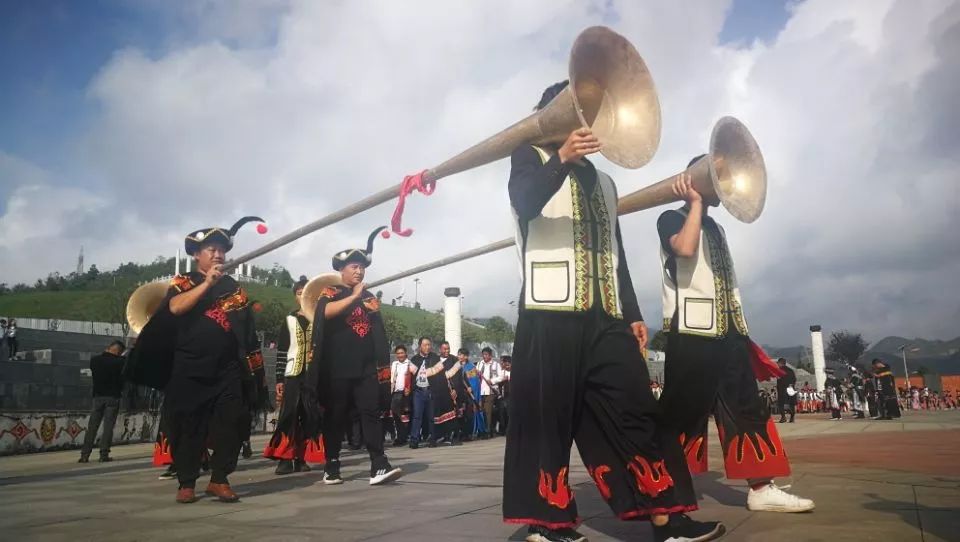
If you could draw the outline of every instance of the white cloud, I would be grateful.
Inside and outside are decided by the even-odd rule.
[[[204,18],[200,42],[178,47],[155,59],[135,50],[119,51],[93,81],[88,92],[101,112],[83,145],[85,166],[103,185],[87,195],[102,206],[122,202],[128,233],[122,245],[93,231],[70,230],[105,261],[121,261],[132,244],[147,257],[176,250],[180,235],[200,225],[229,224],[242,214],[259,214],[271,221],[270,239],[400,181],[403,175],[431,166],[528,114],[544,86],[565,77],[567,51],[578,31],[591,24],[610,24],[636,44],[654,75],[664,113],[661,149],[647,168],[628,172],[597,159],[626,193],[681,170],[691,156],[705,151],[714,120],[729,113],[745,121],[761,144],[771,178],[767,209],[757,224],[741,226],[721,210],[715,213],[729,233],[755,336],[767,343],[801,342],[809,324],[860,329],[873,339],[887,334],[956,336],[959,300],[938,293],[953,286],[959,260],[952,234],[957,230],[957,169],[956,106],[959,10],[957,2],[896,0],[852,2],[809,1],[793,5],[790,20],[774,41],[724,46],[717,42],[730,2],[723,3],[513,2],[400,4],[381,2],[244,4],[230,12],[214,1],[177,16]],[[410,198],[404,222],[417,230],[411,239],[379,240],[370,279],[511,235],[505,180],[510,165],[503,161],[440,181],[435,196]],[[508,251],[424,275],[421,296],[427,307],[440,307],[444,286],[460,285],[470,314],[507,313],[519,287],[514,253]],[[372,227],[388,222],[393,206],[383,205],[260,259],[263,266],[279,260],[295,274],[326,271],[332,251],[363,242]],[[660,321],[656,226],[657,209],[622,219],[631,269],[647,320]],[[49,270],[49,261],[36,261],[13,272],[28,280]],[[11,216],[13,198],[2,221],[21,220],[26,228],[43,228],[38,214]],[[238,239],[238,253],[255,247],[264,240],[249,232]],[[63,201],[84,202],[82,195],[64,192]],[[400,292],[400,284],[383,288],[388,298]],[[78,213],[78,207],[61,206],[59,213]]]

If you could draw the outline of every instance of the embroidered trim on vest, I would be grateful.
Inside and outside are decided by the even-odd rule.
[[[616,284],[616,271],[613,261],[613,250],[611,244],[613,233],[610,228],[610,222],[603,194],[603,190],[598,173],[597,184],[594,191],[593,206],[598,228],[599,245],[597,253],[600,294],[604,309],[606,313],[618,319],[622,318],[617,297]]]
[[[592,290],[588,281],[591,261],[586,247],[589,242],[589,230],[584,224],[585,197],[575,174],[571,170],[570,175],[574,239],[575,288],[574,311],[586,311],[592,304]]]
[[[294,316],[293,322],[295,327],[295,332],[297,344],[297,352],[293,363],[293,367],[288,374],[293,376],[300,375],[305,367],[312,361],[312,356],[308,355],[311,344],[309,339],[312,335],[312,323],[308,324],[306,332],[299,323],[298,319]]]

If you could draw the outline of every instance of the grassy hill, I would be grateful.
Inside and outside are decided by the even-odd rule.
[[[125,317],[126,293],[107,290],[77,290],[73,291],[32,291],[0,295],[0,315],[17,317],[50,318],[65,320],[119,322]],[[413,308],[383,304],[382,310],[388,325],[388,330],[409,340],[424,335],[435,337],[442,336],[443,318],[441,314]],[[264,321],[257,324],[269,332],[279,327],[283,314],[296,308],[293,296],[288,288],[250,283],[242,283],[252,300],[263,304],[264,310],[258,318]],[[482,328],[464,322],[464,340],[489,340]]]

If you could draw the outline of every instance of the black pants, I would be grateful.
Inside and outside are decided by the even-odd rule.
[[[8,358],[11,359],[15,358],[18,351],[18,341],[16,337],[7,337],[7,344],[9,352]]]
[[[338,460],[345,432],[350,421],[349,416],[351,407],[355,407],[359,412],[363,436],[371,460],[384,456],[383,435],[379,404],[379,386],[376,373],[364,377],[349,379],[334,379],[330,381],[326,409],[323,422],[323,435],[328,460]]]
[[[778,400],[778,408],[780,413],[781,419],[785,419],[786,415],[789,413],[790,417],[790,421],[794,421],[796,407],[795,406],[795,401],[784,392],[784,397],[780,397]]]
[[[243,415],[243,407],[239,382],[227,386],[221,393],[195,408],[185,411],[177,409],[177,405],[166,405],[169,410],[164,414],[169,436],[170,447],[176,469],[180,487],[194,487],[200,472],[200,464],[208,445],[214,452],[210,459],[211,475],[210,483],[227,483],[227,476],[235,470],[241,441],[238,426]]]
[[[678,442],[661,435],[658,405],[650,390],[649,375],[638,345],[627,324],[596,311],[585,314],[552,313],[525,311],[519,315],[511,376],[511,395],[523,399],[511,402],[504,463],[503,513],[505,522],[561,528],[578,523],[577,507],[568,483],[570,448],[574,441],[603,498],[622,520],[657,514],[696,509],[695,501],[684,505],[675,499],[674,479],[690,477]]]
[[[759,398],[757,380],[752,368],[749,338],[734,333],[718,339],[680,334],[674,331],[668,337],[665,366],[665,386],[660,401],[666,426],[683,447],[691,471],[697,473],[707,471],[707,424],[710,413],[714,416],[721,442],[727,479],[767,480],[790,473],[789,463],[765,402]],[[685,496],[693,493],[693,487],[682,487],[678,482],[678,488]]]
[[[393,392],[391,399],[391,411],[394,428],[393,429],[394,438],[396,441],[403,442],[407,441],[409,429],[409,405],[410,403],[409,396],[405,396],[404,392]]]
[[[505,435],[507,431],[509,418],[509,399],[505,398],[500,398],[497,402],[498,424],[498,428],[497,430],[500,435]]]
[[[264,457],[280,460],[290,460],[294,459],[311,462],[322,462],[322,445],[320,441],[320,419],[318,405],[305,402],[302,394],[303,376],[291,376],[284,379],[282,403],[274,432],[264,451]]]
[[[100,458],[109,457],[115,423],[119,410],[120,398],[104,396],[93,397],[93,405],[81,451],[82,458],[90,456],[99,427],[103,422],[103,431],[100,441]]]

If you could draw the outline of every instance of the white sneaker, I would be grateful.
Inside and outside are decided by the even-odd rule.
[[[748,493],[747,502],[747,508],[752,511],[767,511],[793,513],[811,511],[815,508],[815,504],[812,500],[803,498],[787,493],[772,483],[759,490],[750,489]]]
[[[372,473],[369,483],[371,486],[383,484],[393,481],[401,477],[403,473],[401,468],[391,468],[381,468]]]

